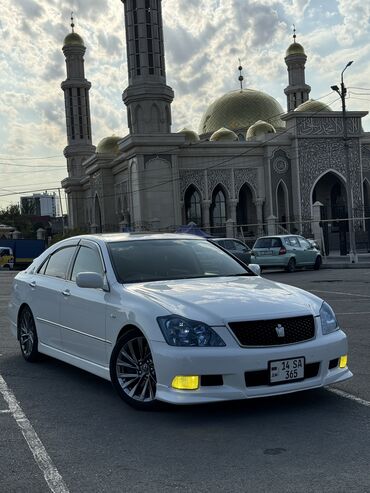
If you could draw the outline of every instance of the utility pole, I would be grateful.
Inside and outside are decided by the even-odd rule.
[[[331,86],[331,89],[338,93],[341,99],[342,105],[343,134],[344,148],[344,154],[346,173],[346,195],[347,199],[348,221],[349,228],[350,260],[351,263],[358,263],[358,258],[356,248],[353,207],[353,199],[352,180],[350,167],[349,150],[348,135],[347,124],[346,105],[345,101],[347,90],[344,84],[343,76],[344,72],[354,61],[349,61],[341,73],[341,86],[340,90],[337,85]]]

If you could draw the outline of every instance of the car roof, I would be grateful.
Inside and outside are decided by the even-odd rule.
[[[70,240],[82,239],[89,240],[98,240],[102,241],[106,243],[126,241],[139,240],[159,240],[170,239],[174,240],[179,239],[194,239],[207,241],[207,239],[196,235],[175,233],[105,233],[101,234],[94,234],[78,235],[67,239]]]
[[[303,237],[302,235],[294,233],[290,233],[292,234],[278,235],[271,235],[258,237],[257,239],[268,238],[285,238],[293,236]]]

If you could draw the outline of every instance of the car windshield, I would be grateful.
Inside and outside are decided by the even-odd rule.
[[[181,239],[167,239],[159,240],[139,240],[108,243],[108,246],[118,281],[122,283],[129,283],[194,278],[204,278],[224,276],[254,275],[254,273],[241,265],[235,260],[216,246],[205,240]]]

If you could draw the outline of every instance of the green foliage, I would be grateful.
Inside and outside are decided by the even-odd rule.
[[[54,235],[52,238],[50,245],[57,243],[59,241],[75,236],[89,233],[88,231],[80,228],[75,228],[73,229],[69,229],[64,232],[64,234],[62,233]]]
[[[0,223],[10,226],[14,227],[24,235],[32,234],[35,230],[30,218],[21,214],[20,205],[14,204],[0,210]]]

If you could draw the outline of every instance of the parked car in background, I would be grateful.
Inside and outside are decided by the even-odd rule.
[[[14,265],[14,258],[12,249],[9,247],[1,247],[0,245],[0,269],[5,269],[9,270],[13,269]]]
[[[294,272],[296,268],[305,267],[312,268],[317,270],[321,267],[322,261],[322,257],[320,251],[310,242],[300,235],[276,235],[272,236],[267,236],[258,238],[253,247],[252,252],[251,262],[260,265],[261,269],[266,268],[283,268],[288,272]]]
[[[247,265],[251,262],[251,250],[245,243],[240,240],[232,238],[209,238],[209,241],[215,243],[223,248],[232,254]]]
[[[275,395],[310,389],[343,381],[353,376],[347,365],[347,338],[339,326],[332,308],[319,297],[294,287],[273,282],[258,275],[258,266],[247,267],[207,240],[190,235],[170,234],[108,234],[78,236],[54,244],[15,278],[9,304],[9,315],[13,335],[18,338],[23,357],[30,362],[35,361],[41,352],[111,381],[122,399],[133,406],[144,409],[153,408],[158,400],[176,404],[196,404]]]

